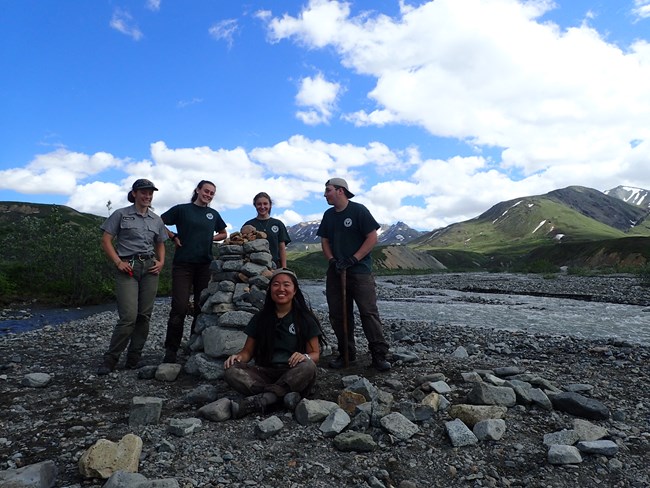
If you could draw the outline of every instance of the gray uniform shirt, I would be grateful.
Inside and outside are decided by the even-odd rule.
[[[99,228],[117,238],[117,254],[121,257],[126,257],[137,254],[154,254],[155,244],[167,240],[167,234],[165,226],[161,218],[149,209],[144,216],[137,212],[135,205],[118,209],[113,212]]]

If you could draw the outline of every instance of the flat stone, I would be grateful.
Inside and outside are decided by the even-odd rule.
[[[351,451],[366,452],[373,451],[377,446],[371,435],[363,433],[351,431],[347,431],[340,434],[334,438],[333,443],[335,448],[341,451],[347,452]]]
[[[267,439],[277,434],[283,429],[284,425],[280,418],[274,415],[273,415],[257,423],[254,430],[255,437],[259,439]]]
[[[58,474],[58,469],[54,461],[49,460],[13,469],[0,471],[0,486],[11,488],[47,488],[55,486],[56,478]]]
[[[456,420],[446,422],[445,425],[446,430],[451,442],[454,447],[462,447],[477,444],[479,440],[475,434],[459,419],[454,419]]]
[[[614,441],[608,440],[597,440],[595,441],[582,441],[578,442],[577,447],[580,451],[585,453],[592,454],[603,455],[609,457],[613,456],[617,454],[619,449],[618,445]]]
[[[453,418],[460,419],[463,423],[471,428],[477,423],[482,420],[504,418],[508,408],[501,406],[475,405],[460,404],[450,406],[449,413]]]
[[[506,429],[506,422],[502,419],[489,419],[478,422],[473,428],[472,431],[480,441],[490,440],[494,440],[496,441],[501,439],[505,433]]]
[[[594,420],[603,420],[609,418],[610,413],[607,407],[599,401],[594,399],[585,397],[579,393],[571,392],[565,392],[551,397],[552,404],[557,410],[581,417]]]
[[[382,427],[389,433],[400,440],[406,440],[413,436],[415,433],[419,432],[419,427],[401,414],[397,412],[393,412],[381,418],[380,422]]]
[[[232,414],[231,409],[231,400],[227,398],[222,398],[201,407],[198,411],[199,415],[200,415],[208,420],[218,422],[224,421],[230,419]]]
[[[557,465],[570,464],[578,464],[582,462],[582,458],[578,449],[574,446],[562,445],[551,445],[548,450],[547,459],[549,463]]]

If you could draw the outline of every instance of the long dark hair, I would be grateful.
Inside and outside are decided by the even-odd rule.
[[[198,184],[196,188],[194,189],[193,194],[190,201],[192,203],[198,198],[198,194],[197,189],[201,189],[205,184],[208,184],[216,188],[216,185],[212,182],[208,180],[201,180]]]
[[[267,366],[271,365],[274,347],[276,327],[279,321],[276,315],[275,303],[271,297],[271,285],[274,277],[269,284],[263,307],[257,315],[257,333],[255,339],[255,348],[254,355],[256,363],[261,366]],[[311,320],[315,322],[320,330],[319,343],[321,347],[326,344],[323,330],[319,321],[312,310],[300,288],[297,279],[293,273],[285,273],[293,282],[295,289],[295,294],[293,298],[291,311],[296,329],[298,352],[305,353],[306,349],[307,339],[304,335],[304,324]]]

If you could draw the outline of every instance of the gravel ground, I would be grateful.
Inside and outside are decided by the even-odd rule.
[[[559,466],[548,463],[544,434],[572,428],[575,417],[566,413],[520,405],[507,409],[505,434],[500,441],[482,441],[472,447],[452,447],[444,423],[452,419],[446,411],[436,412],[431,419],[418,423],[419,432],[407,440],[399,440],[379,427],[368,429],[378,446],[373,452],[340,452],[319,429],[319,424],[303,426],[295,421],[290,411],[274,411],[285,427],[272,438],[261,440],[253,434],[257,422],[273,414],[215,423],[204,419],[202,431],[181,438],[167,431],[170,419],[197,417],[197,406],[187,402],[185,397],[199,386],[212,382],[221,397],[237,397],[221,380],[210,382],[182,373],[175,382],[138,379],[138,372],[121,369],[103,378],[94,375],[116,319],[115,312],[104,312],[88,318],[25,333],[0,336],[0,471],[48,460],[54,461],[59,469],[56,487],[100,487],[104,480],[80,478],[77,464],[82,453],[101,438],[117,441],[131,431],[144,441],[139,472],[149,479],[175,478],[181,487],[278,487],[354,487],[505,486],[555,487],[577,486],[650,487],[650,476],[647,466],[650,455],[650,348],[614,339],[598,341],[491,329],[478,329],[397,319],[384,323],[393,350],[418,355],[414,362],[396,362],[389,373],[378,373],[368,368],[369,356],[363,353],[356,365],[342,372],[319,368],[318,384],[311,398],[336,401],[345,375],[361,375],[394,398],[395,405],[418,401],[428,390],[426,379],[440,373],[452,389],[445,396],[451,404],[465,403],[471,385],[463,380],[462,373],[516,365],[562,389],[574,383],[593,386],[587,395],[605,404],[612,414],[608,420],[591,421],[609,431],[607,437],[620,446],[615,457],[584,455],[580,464]],[[546,293],[556,295],[583,295],[589,299],[648,305],[648,291],[631,277],[588,278],[574,277],[540,281],[536,277],[468,274],[427,277],[396,277],[380,280],[379,295],[385,299],[409,299],[422,287],[475,288],[496,293]],[[152,396],[164,399],[161,423],[133,429],[127,423],[133,396]],[[143,362],[153,365],[160,361],[168,306],[163,300],[155,308],[149,343]],[[26,374],[39,372],[51,375],[52,380],[45,388],[30,388],[20,384]],[[456,358],[451,355],[461,345],[469,352],[469,358]],[[322,317],[326,332],[330,330],[326,317]]]

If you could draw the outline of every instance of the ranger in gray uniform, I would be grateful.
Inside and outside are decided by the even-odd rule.
[[[136,368],[149,332],[149,324],[158,287],[159,275],[165,262],[165,249],[164,242],[167,238],[167,231],[161,218],[150,210],[153,194],[157,189],[152,182],[146,179],[138,179],[133,184],[127,198],[133,205],[116,210],[102,225],[103,234],[101,244],[103,250],[116,267],[116,292],[119,320],[114,329],[109,347],[97,372],[100,375],[106,375],[114,369],[122,352],[128,347],[126,367],[130,369]],[[117,246],[112,245],[115,238]]]

